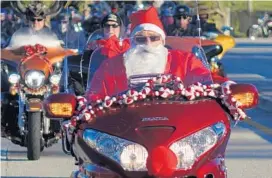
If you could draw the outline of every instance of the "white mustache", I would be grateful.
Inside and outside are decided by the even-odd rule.
[[[148,53],[157,54],[161,52],[160,50],[165,47],[162,45],[158,45],[160,46],[154,47],[149,45],[145,45],[145,44],[143,45],[137,45],[135,48],[135,52],[143,52]]]

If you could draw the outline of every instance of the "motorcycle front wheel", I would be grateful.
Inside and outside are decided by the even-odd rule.
[[[28,125],[27,144],[27,156],[28,160],[37,160],[40,158],[41,148],[41,130],[40,132],[41,124],[41,113],[39,112],[29,112],[28,115]]]
[[[253,39],[251,40],[255,40],[255,39],[263,37],[261,29],[252,27],[251,26],[248,30],[248,38]]]

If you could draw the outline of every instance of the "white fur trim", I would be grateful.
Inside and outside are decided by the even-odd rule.
[[[131,34],[131,37],[133,37],[136,33],[144,30],[148,30],[153,31],[159,33],[162,37],[164,41],[166,36],[164,30],[159,27],[158,26],[151,23],[144,23],[142,24],[141,24],[135,27]]]

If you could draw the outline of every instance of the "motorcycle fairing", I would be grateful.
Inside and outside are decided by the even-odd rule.
[[[98,165],[102,163],[111,170],[115,170],[122,177],[142,177],[147,176],[147,172],[134,172],[124,171],[123,169],[118,163],[90,148],[83,139],[83,133],[85,129],[93,129],[108,134],[112,135],[143,145],[149,151],[156,147],[158,145],[162,145],[168,147],[174,142],[180,139],[190,135],[206,127],[210,126],[219,121],[218,118],[222,118],[221,122],[225,124],[228,131],[230,130],[230,126],[228,122],[228,117],[222,108],[215,100],[205,99],[204,100],[190,101],[153,101],[143,103],[139,103],[117,110],[110,111],[107,115],[97,118],[95,123],[91,124],[84,124],[80,126],[81,128],[77,134],[75,139],[75,143],[77,152],[82,152],[78,155],[84,155],[86,156],[84,161],[91,162]],[[201,156],[195,163],[192,169],[176,171],[177,176],[183,175],[194,175],[198,174],[198,169],[204,171],[200,169],[209,157],[213,159],[210,161],[218,161],[217,154],[224,149],[228,139],[219,140],[220,144],[216,144],[216,146]],[[156,117],[163,117],[168,119],[155,120],[147,121],[147,119],[143,120],[143,118],[153,118]],[[143,130],[152,128],[152,136]],[[227,133],[224,137],[230,137]],[[215,169],[213,166],[211,169]]]
[[[47,52],[45,56],[49,59],[51,63],[56,63],[62,61],[65,56],[73,55],[77,54],[77,51],[72,49],[65,49],[61,47],[49,47],[48,49],[47,47]],[[1,49],[1,58],[3,59],[17,63],[17,64],[20,63],[21,59],[25,57],[25,52],[23,48],[21,47],[22,48],[12,49]]]
[[[47,78],[49,74],[49,68],[48,63],[41,59],[47,57],[48,58],[50,62],[50,64],[54,64],[58,62],[61,62],[65,56],[74,55],[76,54],[76,51],[71,49],[64,49],[60,47],[55,47],[53,48],[47,48],[47,52],[45,56],[34,55],[28,60],[24,63],[22,64],[20,72],[24,78],[24,76],[26,71],[31,70],[37,70],[42,71],[45,75]],[[21,61],[25,57],[25,52],[23,48],[19,48],[14,50],[10,49],[5,49],[1,50],[1,54],[3,59],[13,62],[18,65],[19,65]]]
[[[125,171],[123,169],[118,163],[90,148],[83,139],[83,135],[84,129],[94,129],[108,134],[110,133],[118,137],[135,142],[144,146],[149,150],[151,150],[157,145],[169,146],[169,145],[182,137],[185,137],[195,132],[213,124],[218,121],[218,118],[222,118],[221,122],[225,124],[228,131],[230,130],[230,126],[228,122],[228,117],[214,100],[199,100],[201,101],[191,102],[177,103],[169,101],[163,102],[164,101],[151,102],[147,104],[140,103],[120,110],[120,112],[113,111],[115,114],[110,113],[112,117],[108,116],[98,118],[94,124],[87,124],[81,125],[82,129],[76,134],[75,143],[75,150],[77,150],[78,155],[84,155],[85,162],[90,162],[102,166],[107,167],[111,170],[113,170],[121,176],[119,177],[143,177],[148,176],[147,172]],[[219,162],[218,153],[223,153],[229,137],[231,135],[225,134],[226,139],[221,139],[216,146],[201,156],[195,163],[192,169],[175,171],[176,176],[187,175],[203,175],[203,171],[209,172],[209,170],[218,169],[220,168],[211,166],[207,168],[207,158],[212,162]],[[152,117],[154,116],[162,116],[168,118],[168,120],[146,121],[142,121],[142,117]],[[153,129],[153,133],[154,137],[148,137],[151,135],[146,135],[141,130],[148,127]],[[174,127],[175,131],[164,136],[165,132],[161,132],[163,128],[169,128]],[[170,106],[173,112],[169,113]],[[131,125],[135,125],[135,127],[131,127]],[[136,113],[136,110],[141,112]],[[165,113],[168,111],[169,115]]]
[[[204,100],[188,101],[162,101],[158,100],[147,102],[142,102],[136,103],[130,106],[110,111],[102,117],[98,117],[94,123],[90,124],[83,124],[83,130],[89,128],[97,130],[101,132],[106,133],[138,143],[147,147],[154,145],[151,142],[147,141],[139,136],[139,128],[161,126],[174,127],[175,131],[171,137],[164,142],[165,145],[168,145],[175,141],[175,140],[180,139],[206,127],[218,122],[218,118],[224,118],[223,122],[226,122],[228,118],[226,114],[219,104],[215,100],[205,99]],[[165,117],[169,120],[148,121],[144,122],[141,120],[144,118],[153,118],[156,117]],[[195,128],[196,122],[197,122],[199,127]],[[176,136],[180,134],[180,137]]]

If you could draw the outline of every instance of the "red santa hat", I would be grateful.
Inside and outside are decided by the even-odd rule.
[[[131,36],[133,36],[138,32],[145,30],[148,30],[153,31],[159,33],[162,37],[164,40],[166,36],[161,20],[159,18],[157,11],[154,7],[150,7],[149,9],[145,10],[141,10],[134,13],[130,16],[131,26]]]

